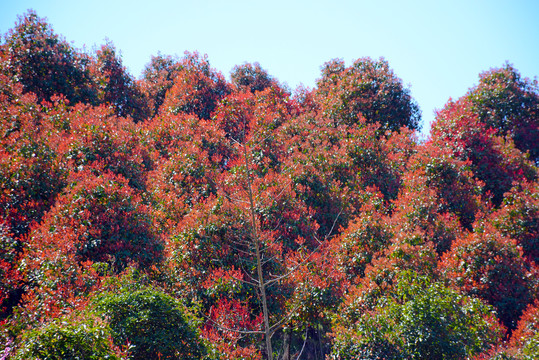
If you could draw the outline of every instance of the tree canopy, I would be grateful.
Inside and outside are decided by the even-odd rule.
[[[522,77],[510,63],[485,72],[462,98],[448,101],[437,113],[427,140],[419,140],[421,113],[418,104],[384,59],[360,58],[348,66],[341,59],[324,63],[315,88],[290,90],[256,62],[234,66],[228,79],[211,65],[208,56],[188,51],[181,57],[158,54],[152,57],[138,80],[122,64],[121,52],[109,41],[90,52],[75,49],[32,10],[22,16],[0,43],[0,358],[169,359],[529,359],[538,358],[539,258],[539,174],[537,166],[538,83]]]

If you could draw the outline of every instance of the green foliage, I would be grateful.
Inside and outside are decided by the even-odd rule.
[[[240,89],[245,88],[254,93],[256,91],[261,91],[272,86],[277,85],[277,82],[263,69],[261,67],[259,63],[250,64],[246,63],[242,65],[234,67],[231,73],[231,83]]]
[[[188,317],[182,309],[181,304],[170,296],[160,291],[149,288],[143,288],[138,290],[121,289],[119,293],[106,293],[99,296],[95,301],[97,311],[108,318],[112,332],[113,339],[116,344],[124,344],[128,343],[132,345],[132,354],[131,359],[137,360],[150,359],[199,359],[203,357],[206,351],[195,328],[194,320]]]
[[[402,272],[391,290],[381,293],[373,305],[360,312],[358,318],[352,322],[341,313],[336,317],[334,346],[331,358],[336,359],[461,359],[478,353],[500,340],[502,332],[492,315],[491,308],[480,301],[463,295],[431,279],[408,272]],[[361,298],[357,298],[349,305],[353,307],[360,306]]]
[[[120,55],[116,53],[116,48],[109,42],[96,51],[95,61],[90,68],[93,80],[96,84],[98,98],[100,103],[111,105],[114,109],[117,115],[123,117],[130,117],[136,122],[144,120],[150,116],[150,109],[138,84],[122,65],[122,60]]]
[[[54,360],[99,360],[103,359],[118,360],[128,360],[127,354],[121,352],[119,348],[113,344],[110,329],[106,323],[93,315],[86,315],[86,317],[76,316],[68,316],[50,321],[39,327],[27,330],[23,334],[20,342],[21,346],[15,354],[14,359],[21,360],[37,360],[41,359]]]
[[[474,111],[487,126],[494,129],[501,135],[509,135],[513,140],[518,148],[524,152],[529,151],[531,160],[538,163],[539,159],[539,113],[539,89],[537,81],[522,77],[518,71],[510,64],[506,63],[500,68],[495,68],[480,74],[479,84],[471,89],[465,97],[472,102]]]
[[[2,51],[6,51],[8,62],[0,66],[6,71],[16,78],[24,85],[25,91],[35,93],[40,100],[49,100],[54,94],[63,94],[70,102],[75,103],[80,101],[95,103],[96,95],[88,69],[89,60],[86,55],[78,53],[63,39],[54,33],[52,27],[43,19],[38,17],[35,12],[30,11],[20,18],[14,29],[10,30],[5,38],[5,42],[2,46]]]
[[[322,70],[322,78],[318,80],[317,98],[324,114],[332,119],[336,124],[352,124],[358,122],[362,116],[370,123],[379,123],[384,130],[398,131],[403,126],[416,130],[420,128],[421,113],[417,104],[412,98],[409,89],[404,88],[402,80],[397,77],[389,67],[388,62],[382,58],[376,61],[369,58],[360,58],[347,68],[342,60],[334,60],[325,64]]]

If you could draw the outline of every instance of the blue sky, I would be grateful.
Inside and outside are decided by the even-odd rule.
[[[353,1],[336,0],[328,1],[255,1],[220,1],[214,0],[180,1],[165,0],[139,1],[94,0],[90,1],[30,0],[3,0],[0,6],[0,30],[2,34],[14,26],[17,16],[32,8],[42,17],[46,17],[55,30],[78,48],[85,47],[90,50],[110,39],[122,54],[124,64],[137,79],[151,56],[160,52],[167,55],[182,55],[184,51],[197,51],[208,55],[211,65],[228,77],[233,65],[257,61],[272,75],[293,89],[301,83],[312,88],[320,74],[320,66],[333,58],[342,58],[349,64],[359,57],[385,58],[394,71],[411,89],[412,94],[422,109],[425,132],[434,117],[433,111],[442,107],[450,97],[458,98],[477,82],[479,73],[509,61],[525,76],[533,78],[539,75],[539,1],[531,0],[484,1],[480,0],[453,0],[407,1],[403,0]]]

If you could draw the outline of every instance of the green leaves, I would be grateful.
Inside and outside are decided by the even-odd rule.
[[[86,314],[70,315],[50,321],[38,327],[25,331],[22,336],[22,345],[15,354],[14,359],[21,360],[37,360],[41,359],[56,360],[99,360],[103,359],[118,360],[127,360],[128,356],[120,347],[113,344],[111,336],[111,330],[105,322],[93,314]]]
[[[347,322],[346,318],[337,315],[335,322],[335,344],[332,357],[336,359],[355,359],[368,354],[377,358],[394,359],[459,359],[476,354],[496,343],[501,338],[503,331],[492,315],[491,308],[480,301],[463,295],[427,277],[420,276],[412,272],[400,272],[393,287],[379,295],[372,305],[367,305],[369,310],[362,312],[357,320],[351,323]],[[357,303],[344,303],[343,307],[360,305]],[[362,289],[358,286],[357,293],[351,296],[358,296]]]
[[[109,319],[113,339],[116,344],[131,344],[131,360],[157,359],[155,358],[191,360],[199,359],[207,352],[200,339],[193,320],[185,314],[180,303],[170,296],[160,291],[148,288],[144,288],[134,291],[120,288],[120,292],[102,294],[94,301],[98,312]]]

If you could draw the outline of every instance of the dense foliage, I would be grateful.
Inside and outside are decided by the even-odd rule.
[[[110,41],[90,53],[74,48],[33,12],[28,12],[5,34],[0,45],[0,359],[446,359],[535,359],[539,357],[539,188],[538,157],[539,91],[536,80],[524,79],[510,63],[484,73],[464,97],[450,101],[438,112],[428,139],[419,142],[420,110],[415,100],[384,59],[360,58],[348,67],[341,59],[324,63],[315,88],[290,90],[255,62],[234,66],[228,79],[212,67],[206,55],[186,52],[183,56],[153,55],[139,80],[128,73],[116,48]]]

